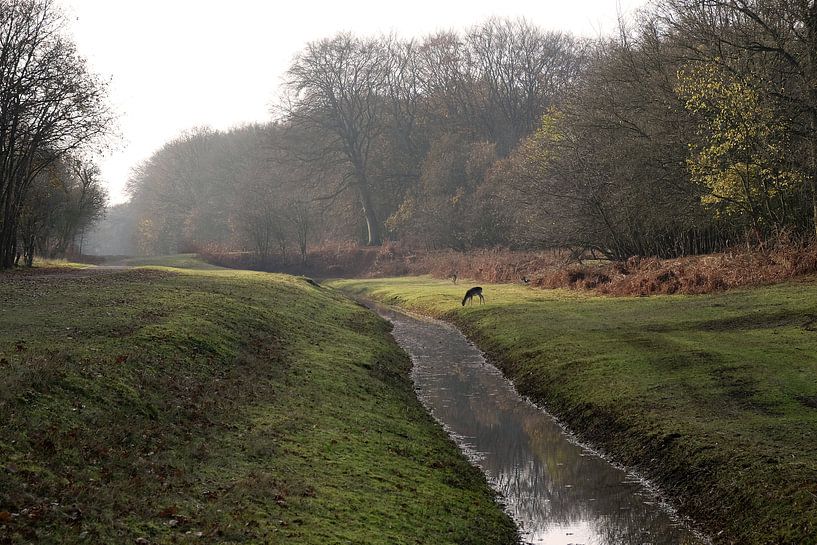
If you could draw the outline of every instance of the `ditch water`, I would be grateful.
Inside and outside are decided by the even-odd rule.
[[[486,362],[481,352],[454,327],[439,321],[415,318],[383,306],[372,306],[379,314],[394,324],[393,336],[413,360],[413,378],[418,396],[435,418],[442,424],[464,452],[486,475],[493,488],[500,492],[507,511],[515,519],[524,543],[555,545],[697,545],[709,543],[679,520],[637,476],[612,465],[596,453],[576,443],[552,417],[520,396],[497,368]]]

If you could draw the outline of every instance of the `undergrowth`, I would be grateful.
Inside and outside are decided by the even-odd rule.
[[[428,274],[441,279],[458,279],[478,282],[517,283],[543,288],[564,288],[619,296],[665,294],[697,294],[717,292],[737,287],[770,284],[817,273],[817,243],[795,244],[788,241],[762,249],[737,248],[730,252],[670,259],[632,257],[624,261],[589,259],[577,262],[568,251],[546,251],[536,252],[488,249],[459,252],[450,250],[432,251],[419,251],[397,243],[386,243],[378,247],[363,247],[352,244],[327,244],[313,249],[306,264],[273,258],[261,263],[254,262],[251,254],[233,253],[210,249],[202,252],[202,256],[210,262],[227,267],[278,270],[324,278],[385,277]]]

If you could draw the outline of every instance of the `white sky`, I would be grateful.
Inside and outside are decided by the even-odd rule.
[[[94,72],[111,79],[111,101],[120,115],[118,127],[123,139],[118,148],[99,160],[103,175],[110,188],[112,204],[125,201],[124,188],[130,169],[185,129],[204,125],[222,130],[248,122],[267,121],[281,78],[293,57],[306,42],[330,36],[343,29],[362,34],[396,33],[402,36],[419,37],[441,29],[464,29],[492,16],[523,17],[546,29],[567,30],[586,37],[614,31],[618,10],[626,14],[644,4],[646,0],[480,0],[458,1],[428,0],[391,1],[387,0],[294,0],[287,3],[267,0],[59,0],[66,10],[78,48]]]

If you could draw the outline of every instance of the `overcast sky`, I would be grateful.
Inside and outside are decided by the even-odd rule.
[[[524,17],[546,29],[561,29],[589,37],[614,31],[618,10],[625,14],[643,4],[645,0],[475,0],[464,1],[418,0],[389,2],[384,0],[306,1],[279,2],[271,0],[60,0],[69,16],[73,35],[81,54],[87,58],[93,71],[111,79],[111,100],[120,117],[118,127],[123,139],[118,149],[99,161],[114,204],[126,200],[124,189],[130,169],[182,131],[199,125],[222,129],[250,122],[266,121],[279,84],[294,54],[306,43],[347,29],[361,34],[396,33],[404,37],[422,36],[440,29],[465,29],[491,16]]]

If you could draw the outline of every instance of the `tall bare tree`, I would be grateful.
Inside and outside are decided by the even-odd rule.
[[[379,40],[358,38],[345,32],[332,38],[310,43],[295,59],[287,72],[286,95],[282,111],[288,124],[317,136],[311,143],[312,149],[303,153],[313,161],[336,161],[344,170],[339,182],[325,191],[327,196],[336,195],[349,189],[355,190],[366,223],[368,244],[379,244],[382,239],[382,222],[374,192],[377,183],[372,174],[372,155],[384,130],[384,100],[388,78],[388,62],[383,45]]]
[[[493,18],[470,30],[466,36],[466,42],[471,52],[470,58],[482,101],[478,112],[487,131],[486,136],[497,143],[501,152],[506,155],[523,137],[532,133],[546,110],[554,105],[578,73],[582,65],[582,44],[569,35],[556,32],[546,32],[524,20],[510,20]]]
[[[85,61],[77,54],[73,43],[66,37],[62,27],[63,20],[53,0],[0,0],[0,268],[9,267],[14,263],[19,213],[29,186],[36,175],[54,161],[103,136],[109,129],[112,117],[106,103],[106,86],[86,69]]]

